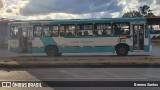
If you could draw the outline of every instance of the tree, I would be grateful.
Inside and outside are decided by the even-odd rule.
[[[135,11],[131,11],[123,14],[122,18],[129,18],[142,17],[142,14],[141,16],[140,12],[133,10]]]
[[[152,13],[151,9],[146,17],[155,17],[154,13]]]
[[[146,5],[145,5],[141,7],[140,6],[139,11],[134,11],[136,10],[128,12],[123,14],[122,18],[129,18],[142,17],[155,17],[154,13],[151,12],[153,11],[149,9],[150,7]]]

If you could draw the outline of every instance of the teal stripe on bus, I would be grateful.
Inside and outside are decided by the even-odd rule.
[[[113,46],[106,46],[92,47],[87,46],[85,47],[76,47],[72,46],[74,47],[60,47],[59,52],[62,53],[82,53],[95,52],[115,52],[115,47]]]
[[[28,48],[28,52],[31,53],[45,53],[45,48]]]
[[[19,53],[20,52],[20,48],[19,47],[17,48],[10,48],[10,52],[14,52]]]
[[[42,37],[39,39],[41,39],[45,47],[49,45],[54,45],[58,46],[58,44],[54,41],[52,37]]]
[[[149,52],[150,48],[149,50],[150,46],[148,45],[144,45],[144,50],[145,52]]]

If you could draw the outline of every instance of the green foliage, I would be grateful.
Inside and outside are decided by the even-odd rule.
[[[141,11],[134,11],[136,10],[128,12],[123,14],[122,18],[130,18],[143,17],[155,17],[154,13],[151,12],[153,11],[149,9],[150,7],[146,5],[144,5],[141,7],[139,8],[143,11],[140,12],[145,12],[145,8],[147,7],[147,10],[148,14],[144,16],[139,12]]]
[[[155,17],[154,13],[150,12],[149,12],[147,16],[148,17]]]
[[[129,11],[131,12],[123,13],[125,14],[121,17],[124,18],[130,18],[141,17],[143,16],[139,14],[141,13],[137,11]]]
[[[133,10],[135,11],[131,11],[123,14],[122,18],[130,18],[143,17],[140,13],[141,12],[137,11]],[[148,14],[149,15],[144,16],[147,17],[155,17],[154,12],[153,14],[150,10]]]

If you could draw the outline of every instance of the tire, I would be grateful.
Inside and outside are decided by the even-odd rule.
[[[49,48],[48,46],[46,50],[47,56],[53,57],[54,56],[58,56],[59,55],[57,47],[53,46],[49,46]]]
[[[118,56],[124,56],[128,55],[128,47],[124,45],[121,45],[116,48],[116,52]]]

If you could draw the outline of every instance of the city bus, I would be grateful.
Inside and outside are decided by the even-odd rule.
[[[151,37],[151,39],[154,40],[159,40],[160,38],[160,30],[152,30],[150,31]]]
[[[29,21],[10,22],[8,25],[8,36],[8,45],[9,51],[17,53],[46,53],[48,57],[49,56],[58,56],[64,53],[90,53],[95,52],[93,53],[104,52],[111,52],[115,53],[115,51],[118,56],[123,56],[128,55],[129,52],[148,52],[151,50],[150,31],[148,27],[147,29],[147,23],[145,18],[104,18],[100,19],[79,19],[57,20],[49,20],[43,21],[39,20]]]

